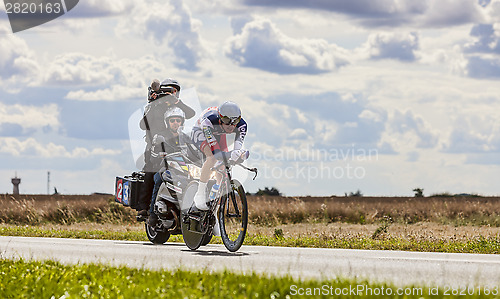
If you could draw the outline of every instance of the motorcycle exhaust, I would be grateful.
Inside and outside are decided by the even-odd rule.
[[[157,214],[162,222],[164,227],[168,229],[168,231],[172,231],[176,230],[179,226],[179,219],[177,214],[174,210],[169,208],[166,202],[162,200],[157,200],[155,203],[155,210]],[[169,219],[166,218],[169,212],[171,213],[174,219],[173,220]]]
[[[155,204],[155,208],[159,215],[164,216],[169,212],[169,210],[168,206],[164,201],[160,200],[156,200]]]

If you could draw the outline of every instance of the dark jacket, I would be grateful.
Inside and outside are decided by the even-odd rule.
[[[151,102],[145,107],[145,111],[143,117],[140,122],[140,128],[146,131],[146,136],[145,136],[147,145],[146,150],[150,149],[153,137],[157,134],[163,135],[166,129],[166,126],[164,122],[164,115],[167,110],[176,106],[180,108],[185,114],[185,119],[190,119],[195,115],[195,111],[191,108],[185,104],[179,99],[178,103],[174,104],[173,103],[178,100],[175,96],[168,95],[157,99]]]
[[[178,136],[174,136],[170,130],[168,130],[162,135],[165,139],[165,142],[159,143],[161,144],[156,144],[151,147],[151,160],[154,170],[159,171],[161,167],[165,167],[163,157],[161,157],[160,153],[165,153],[169,154],[181,151],[180,142],[181,137],[184,144],[190,142],[189,136],[182,132]]]

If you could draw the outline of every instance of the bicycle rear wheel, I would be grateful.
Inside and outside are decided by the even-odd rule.
[[[246,196],[244,189],[240,182],[236,180],[232,180],[232,186],[231,190],[227,191],[225,185],[222,193],[220,205],[218,213],[221,236],[224,246],[231,252],[236,252],[242,245],[246,235],[248,219],[248,212]]]
[[[194,181],[189,183],[185,190],[181,206],[181,228],[183,239],[186,245],[192,250],[196,250],[202,245],[204,234],[190,230],[189,210],[193,204],[193,199],[198,187],[198,181]]]

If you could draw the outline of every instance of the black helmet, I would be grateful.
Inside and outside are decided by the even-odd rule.
[[[166,91],[170,88],[168,87],[173,87],[178,91],[176,92],[180,92],[181,88],[179,82],[176,80],[171,78],[167,78],[160,83],[160,88],[159,86],[160,91]]]

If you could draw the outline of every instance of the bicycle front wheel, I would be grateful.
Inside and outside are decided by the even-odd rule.
[[[219,209],[218,213],[221,237],[224,245],[231,252],[237,251],[242,245],[246,235],[248,219],[248,212],[246,196],[244,189],[240,182],[236,180],[232,180],[232,184],[229,187],[229,193],[227,190],[223,190]]]

